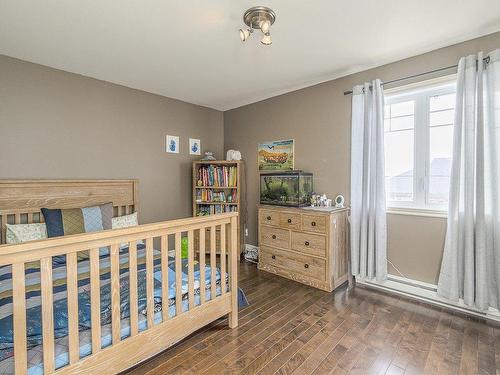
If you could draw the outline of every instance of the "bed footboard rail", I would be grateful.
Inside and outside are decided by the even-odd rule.
[[[13,245],[0,245],[0,268],[10,268],[12,275],[11,295],[12,305],[13,343],[15,374],[25,374],[33,364],[28,359],[28,351],[34,346],[43,345],[43,374],[118,373],[158,353],[212,321],[228,315],[229,327],[234,328],[238,323],[238,270],[239,254],[237,234],[237,212],[216,215],[168,221],[127,228],[67,236]],[[62,336],[54,319],[60,312],[61,300],[65,300],[67,323]],[[30,323],[38,306],[41,322],[41,332],[34,338]],[[58,346],[61,340],[66,340],[67,353],[60,354]],[[82,313],[84,303],[90,304],[88,316]],[[33,274],[39,274],[39,280],[33,280]]]

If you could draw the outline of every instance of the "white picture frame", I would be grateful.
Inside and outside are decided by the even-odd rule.
[[[165,146],[167,154],[168,153],[179,153],[179,136],[167,135],[166,136],[166,142]]]
[[[189,154],[192,155],[201,155],[201,142],[199,139],[189,138]]]

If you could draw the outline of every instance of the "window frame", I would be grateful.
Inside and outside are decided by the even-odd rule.
[[[387,209],[393,213],[414,212],[420,214],[427,212],[433,215],[444,215],[447,211],[447,205],[442,205],[429,202],[430,184],[430,135],[431,131],[430,120],[430,101],[431,97],[456,93],[456,75],[452,75],[432,80],[425,81],[392,89],[386,90],[385,95],[384,110],[387,105],[395,104],[411,100],[414,100],[414,150],[413,161],[414,165],[413,184],[413,201],[391,201],[387,199],[386,204]],[[384,128],[384,138],[386,132]],[[449,126],[447,125],[437,125],[440,126]]]

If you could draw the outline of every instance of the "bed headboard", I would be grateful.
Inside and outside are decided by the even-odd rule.
[[[0,214],[1,236],[0,243],[5,244],[6,223],[12,224],[44,222],[40,210],[42,208],[73,208],[89,206],[112,202],[114,207],[114,216],[119,216],[137,211],[138,207],[138,181],[134,179],[125,180],[0,180]]]

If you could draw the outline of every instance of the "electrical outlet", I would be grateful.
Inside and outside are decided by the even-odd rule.
[[[248,232],[248,228],[245,228],[245,237],[248,237],[249,233]]]

